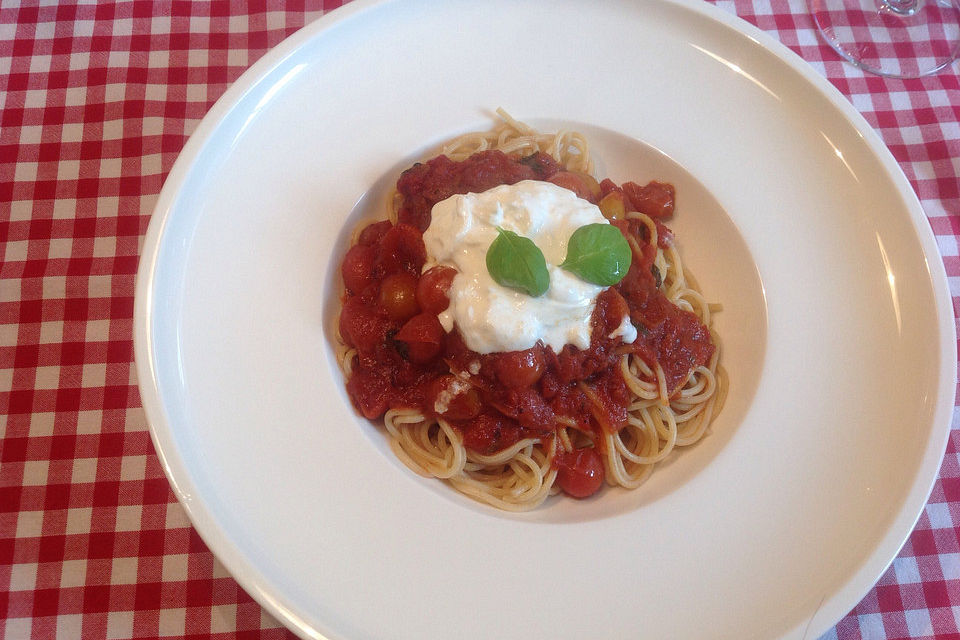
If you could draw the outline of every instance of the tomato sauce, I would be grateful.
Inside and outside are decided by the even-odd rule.
[[[397,183],[397,189],[403,198],[403,204],[398,213],[398,221],[416,226],[422,233],[429,225],[432,206],[453,195],[484,192],[496,186],[514,184],[526,179],[546,180],[560,171],[559,165],[547,154],[537,153],[518,161],[500,151],[492,150],[479,152],[460,162],[453,161],[443,154],[423,163],[417,163],[401,175]]]
[[[572,420],[601,447],[603,430],[618,431],[626,422],[631,395],[617,366],[624,349],[632,350],[651,366],[661,364],[670,394],[676,393],[694,367],[707,363],[715,349],[708,331],[695,315],[672,305],[658,289],[660,277],[653,264],[656,252],[644,226],[635,220],[613,220],[634,248],[633,262],[622,282],[601,292],[591,319],[591,344],[582,350],[567,344],[558,354],[539,342],[529,350],[481,355],[468,349],[456,329],[446,334],[436,317],[449,303],[445,294],[456,271],[449,267],[436,267],[421,273],[427,257],[421,233],[429,226],[432,206],[452,195],[480,191],[526,179],[549,180],[577,190],[578,176],[564,171],[547,155],[538,153],[518,161],[498,151],[485,151],[457,163],[443,155],[412,167],[401,175],[396,186],[403,199],[396,225],[384,220],[365,227],[340,264],[345,292],[339,328],[344,341],[358,351],[346,389],[358,410],[369,419],[380,418],[389,408],[413,408],[428,416],[443,417],[462,433],[466,448],[482,454],[493,454],[527,437],[548,438],[554,435],[558,416]],[[654,182],[642,187],[628,181],[622,187],[604,179],[596,195],[583,183],[583,191],[592,200],[618,189],[631,210],[643,211],[656,220],[660,246],[673,241],[669,229],[660,223],[673,213],[673,186]],[[557,457],[558,482],[567,493],[580,497],[594,493],[603,481],[603,469],[598,451],[582,449]],[[620,338],[609,338],[627,313],[638,330],[636,343],[624,346]]]

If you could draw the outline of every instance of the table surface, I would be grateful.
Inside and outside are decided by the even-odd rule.
[[[192,130],[228,85],[272,46],[341,2],[216,3],[69,0],[0,8],[0,392],[0,638],[293,637],[237,585],[198,537],[170,489],[152,445],[137,389],[132,344],[134,282],[140,246],[164,178]],[[945,262],[955,311],[960,301],[960,62],[935,77],[905,81],[868,76],[843,62],[817,36],[803,0],[725,1],[714,3],[775,36],[828,78],[856,107],[887,144],[921,200]],[[877,585],[825,638],[931,638],[960,633],[960,431],[956,413],[939,479],[912,535]]]

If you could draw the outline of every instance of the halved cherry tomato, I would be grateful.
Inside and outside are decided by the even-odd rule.
[[[427,313],[421,313],[410,318],[397,333],[394,337],[396,340],[404,342],[407,346],[407,357],[410,361],[421,364],[432,361],[440,354],[445,333],[436,315]]]
[[[535,347],[527,350],[502,353],[496,356],[494,367],[495,373],[499,381],[507,387],[514,389],[525,389],[536,383],[542,375],[545,365],[544,358],[540,350]]]

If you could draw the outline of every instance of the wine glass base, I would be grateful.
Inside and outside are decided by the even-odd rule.
[[[914,78],[938,72],[952,63],[960,54],[960,6],[956,0],[920,1],[911,9],[898,11],[891,7],[912,3],[887,0],[808,0],[812,16],[826,42],[845,59],[868,72],[889,77]]]

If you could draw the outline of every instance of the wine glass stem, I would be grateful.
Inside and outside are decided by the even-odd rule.
[[[881,9],[888,10],[895,14],[903,16],[910,16],[915,14],[918,8],[919,0],[881,0]]]

